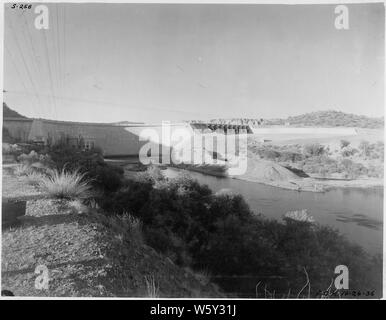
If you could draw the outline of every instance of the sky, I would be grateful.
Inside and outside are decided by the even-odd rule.
[[[150,122],[221,118],[280,118],[314,111],[335,109],[345,112],[371,116],[382,116],[384,112],[384,4],[349,4],[349,30],[335,29],[335,5],[299,5],[151,4],[47,4],[49,11],[49,29],[36,30],[34,9],[12,9],[11,4],[5,4],[4,51],[4,101],[13,109],[27,116],[61,120],[99,122],[131,121]]]

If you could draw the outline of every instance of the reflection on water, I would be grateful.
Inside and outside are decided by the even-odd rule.
[[[337,216],[336,221],[340,221],[345,223],[349,223],[352,222],[357,224],[358,225],[377,230],[381,230],[383,225],[381,221],[378,221],[374,219],[369,218],[362,214],[355,214],[351,217],[347,216],[344,214],[337,214]]]
[[[243,195],[253,211],[256,213],[261,213],[270,218],[281,219],[286,212],[296,210],[307,209],[309,213],[313,216],[318,223],[329,225],[336,228],[350,240],[359,244],[365,248],[369,253],[382,253],[383,207],[383,189],[368,189],[338,188],[322,193],[300,192],[272,187],[257,183],[226,178],[221,178],[210,176],[195,172],[189,172],[190,175],[201,183],[206,184],[215,192],[224,189],[230,189]],[[173,178],[179,173],[178,169],[168,168],[165,172],[166,176]]]

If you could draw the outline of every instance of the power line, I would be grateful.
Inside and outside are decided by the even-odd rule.
[[[78,102],[82,102],[90,104],[99,104],[105,106],[115,106],[130,109],[156,111],[176,113],[195,115],[201,115],[210,116],[211,114],[206,113],[204,114],[199,112],[180,110],[171,109],[167,108],[143,107],[143,106],[140,107],[130,106],[126,104],[110,102],[108,101],[104,101],[88,99],[72,97],[60,96],[56,96],[56,99],[63,100],[73,101]],[[23,92],[12,90],[9,91],[9,93],[27,95],[31,95],[31,93],[29,92]],[[212,116],[219,115],[213,113]],[[43,93],[42,96],[46,96]]]
[[[37,100],[40,105],[41,103],[40,98],[39,98],[37,89],[32,77],[27,63],[20,45],[15,31],[13,27],[12,28],[12,24],[10,21],[9,26],[10,27],[12,34],[13,32],[13,37],[15,40],[16,45],[22,59],[23,64],[27,72],[27,74],[28,78],[31,83]]]
[[[54,89],[52,73],[50,60],[49,55],[48,44],[47,42],[46,31],[42,29],[43,35],[45,50],[47,58],[47,62],[49,74],[49,77],[50,85],[52,93],[53,107],[56,112],[56,104],[55,93]]]
[[[40,60],[39,59],[32,39],[32,35],[29,27],[27,19],[23,13],[21,15],[24,19],[24,24],[27,30],[28,36],[27,34],[27,38],[23,32],[24,38],[24,39],[28,38],[29,39],[29,43],[31,47],[31,52],[33,56],[33,59],[36,72],[36,75],[41,77],[42,73],[42,69],[39,65]],[[49,109],[49,105],[47,103],[47,110]],[[43,107],[43,106],[44,105],[40,106]]]
[[[63,79],[64,85],[66,82],[66,7],[64,3],[63,6],[63,61]]]
[[[62,72],[61,56],[60,45],[60,37],[59,20],[59,12],[58,8],[59,4],[56,4],[56,23],[57,35],[58,53],[59,71],[59,84],[61,88],[62,86],[61,76]]]
[[[28,91],[27,87],[20,72],[14,59],[12,53],[8,48],[6,45],[5,48],[9,55],[11,59],[11,61],[16,71],[16,72],[20,79],[20,81],[24,89],[24,90]],[[10,91],[4,91],[8,93]]]
[[[59,72],[60,74],[59,57],[58,59],[59,54],[57,34],[58,17],[54,13],[54,9],[57,10],[57,5],[53,4],[55,7],[51,10],[52,14],[51,33],[50,31],[51,36],[51,40],[53,51],[51,57],[53,60],[52,68],[54,77],[53,78],[54,81],[56,81],[56,92],[60,92],[60,81]]]

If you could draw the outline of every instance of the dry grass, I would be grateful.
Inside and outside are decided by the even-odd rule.
[[[26,180],[29,185],[37,186],[41,183],[44,178],[44,175],[41,174],[36,172],[32,172],[28,174],[27,173]]]
[[[20,164],[16,166],[15,166],[14,170],[14,174],[17,176],[23,176],[28,175],[33,173],[33,169],[28,165],[24,164]]]
[[[283,294],[276,296],[276,292],[274,289],[272,292],[267,289],[267,284],[264,285],[264,299],[275,299],[279,298],[284,299],[289,299],[293,298],[302,299],[311,299],[311,285],[308,273],[305,267],[303,267],[303,270],[306,278],[306,282],[297,294],[295,297],[291,292],[291,288],[290,287],[287,294]],[[258,287],[262,284],[260,280],[255,286],[255,290],[256,298],[259,298]],[[327,290],[329,292],[330,288],[331,290],[332,283]],[[303,293],[307,287],[307,292],[308,293],[304,294]],[[327,297],[321,296],[321,298],[325,298]]]
[[[50,195],[56,198],[65,199],[86,199],[92,197],[93,193],[90,185],[90,181],[84,178],[85,174],[82,174],[77,171],[71,172],[64,169],[60,171],[58,170],[52,170],[48,176],[43,178],[39,186]]]
[[[146,287],[147,297],[150,298],[159,298],[159,287],[156,282],[154,276],[150,275],[152,276],[145,276]]]
[[[69,201],[68,205],[78,213],[89,213],[91,210],[91,208],[90,208],[79,199],[75,199],[70,201]]]
[[[114,215],[108,218],[108,226],[118,234],[125,234],[128,239],[137,243],[143,243],[142,222],[138,219],[127,213],[120,215]]]
[[[101,214],[98,210],[92,210],[88,207],[86,213],[74,214],[74,208],[79,212],[84,210],[84,203],[80,199],[60,200],[44,198],[28,200],[25,216],[21,219],[19,226],[2,230],[2,255],[1,260],[2,268],[2,289],[9,289],[17,296],[74,296],[97,297],[102,296],[143,297],[147,295],[155,298],[161,295],[161,287],[163,297],[224,297],[217,287],[210,284],[204,286],[193,276],[187,273],[145,244],[137,242],[141,239],[142,226],[141,221],[129,214],[114,217]],[[35,188],[27,184],[25,177],[21,179],[3,171],[3,175],[6,194],[10,197],[17,195],[24,196],[32,193],[38,195]],[[35,288],[35,281],[37,276],[34,272],[37,265],[44,264],[49,270],[49,290],[39,290]]]
[[[195,271],[189,270],[192,274],[194,274],[196,278],[202,285],[206,285],[210,283],[211,281],[212,275],[208,269],[203,269],[199,271]]]
[[[138,220],[129,216],[112,219],[97,212],[82,214],[73,214],[72,208],[77,205],[73,201],[50,199],[28,200],[26,215],[21,221],[21,225],[16,228],[8,228],[2,232],[2,289],[10,290],[17,296],[38,296],[63,297],[68,296],[101,297],[147,297],[151,298],[166,297],[225,297],[218,289],[210,284],[204,286],[192,275],[179,268],[149,246],[131,241],[129,230],[134,230],[140,227]],[[49,270],[49,290],[39,290],[35,288],[35,281],[37,276],[34,272],[37,265],[44,264]]]

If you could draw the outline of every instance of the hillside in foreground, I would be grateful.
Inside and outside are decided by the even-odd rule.
[[[17,177],[3,169],[3,199],[9,200],[17,194],[18,200],[26,197],[26,214],[20,218],[20,224],[2,230],[2,289],[11,291],[18,296],[97,296],[152,297],[219,297],[224,296],[204,276],[176,266],[171,260],[158,253],[152,248],[144,244],[138,231],[130,222],[122,218],[105,216],[94,210],[87,210],[76,202],[48,199],[41,195],[36,194],[36,189],[26,183],[26,178]],[[39,290],[35,288],[36,275],[35,268],[39,265],[47,266],[49,273],[49,290]]]

